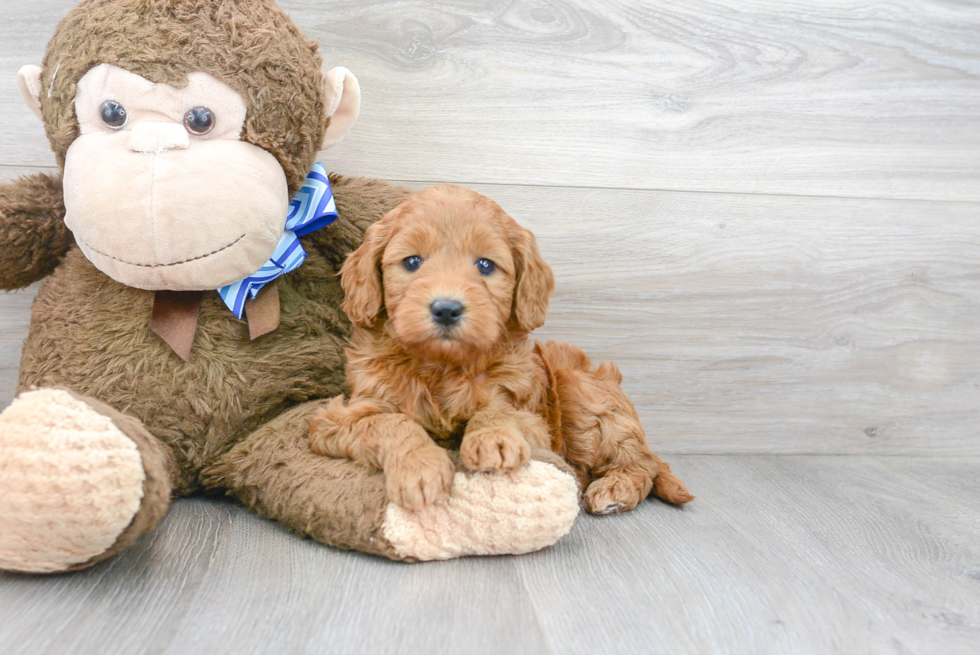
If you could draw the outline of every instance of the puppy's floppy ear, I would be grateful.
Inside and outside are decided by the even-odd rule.
[[[353,324],[358,327],[371,327],[383,307],[383,291],[380,264],[382,255],[391,237],[394,216],[399,209],[396,208],[366,230],[363,244],[348,257],[341,270],[341,285],[345,293],[345,298],[341,305],[342,310],[347,314]]]
[[[543,258],[538,248],[535,235],[515,223],[510,232],[511,245],[515,263],[517,280],[513,303],[512,318],[522,330],[530,331],[544,324],[548,309],[549,299],[555,288],[555,279],[551,268]]]

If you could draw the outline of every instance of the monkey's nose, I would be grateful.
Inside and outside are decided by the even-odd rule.
[[[157,154],[176,149],[185,149],[189,147],[189,139],[188,134],[184,126],[176,123],[148,122],[144,121],[136,124],[132,129],[128,145],[130,149],[136,152],[146,154]]]
[[[430,309],[432,315],[435,322],[447,329],[457,323],[463,314],[465,309],[463,304],[456,300],[441,298],[432,302]]]

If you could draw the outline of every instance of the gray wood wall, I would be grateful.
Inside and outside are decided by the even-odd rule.
[[[980,454],[980,5],[969,2],[719,0],[715,2],[481,0],[447,3],[281,1],[297,22],[321,47],[328,65],[346,65],[358,75],[364,96],[362,115],[349,139],[322,157],[331,170],[381,177],[418,188],[449,180],[488,194],[536,233],[560,283],[543,336],[575,341],[597,358],[618,362],[654,445],[661,453]],[[15,73],[23,63],[40,63],[46,40],[73,0],[0,0],[0,180],[55,166],[42,127],[17,96]],[[0,295],[0,406],[11,399],[33,290]]]

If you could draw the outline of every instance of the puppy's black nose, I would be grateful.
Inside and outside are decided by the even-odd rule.
[[[435,322],[447,328],[457,323],[464,312],[464,305],[458,301],[450,299],[436,299],[430,306],[431,313]]]

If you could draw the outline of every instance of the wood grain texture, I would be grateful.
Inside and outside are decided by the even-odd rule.
[[[599,524],[589,536],[605,544],[590,552],[591,543],[561,542],[556,549],[568,558],[552,571],[540,571],[525,559],[517,561],[527,578],[554,652],[585,652],[584,644],[607,643],[608,652],[763,653],[970,653],[975,647],[980,607],[980,585],[970,575],[980,541],[961,539],[964,529],[976,534],[980,508],[977,490],[955,500],[922,484],[909,485],[902,459],[784,457],[780,458],[721,458],[691,457],[676,460],[698,499],[683,512],[652,512],[627,515]],[[949,469],[976,476],[977,461],[917,460],[912,466],[941,480]],[[547,611],[577,600],[590,608],[586,613]]]
[[[365,99],[361,120],[348,140],[327,156],[331,165],[346,171],[392,179],[874,197],[980,201],[980,113],[980,7],[976,3],[935,0],[927,2],[842,0],[819,3],[775,0],[655,1],[476,0],[446,3],[395,0],[323,3],[319,0],[284,0],[282,4],[306,33],[321,42],[327,64],[349,66],[360,78]],[[22,107],[11,77],[22,63],[39,63],[44,42],[73,0],[38,0],[0,4],[0,164],[52,164],[39,122]]]
[[[615,360],[624,371],[625,387],[638,407],[654,449],[663,453],[859,453],[980,455],[980,233],[980,204],[766,196],[470,185],[495,200],[538,235],[542,250],[555,269],[559,285],[546,325],[534,336],[578,343],[597,360]],[[26,335],[32,291],[0,295],[0,402],[9,402],[15,387],[20,342]]]
[[[38,287],[33,287],[15,292],[0,292],[0,408],[5,408],[14,397],[18,381],[22,344],[28,333],[31,306]]]
[[[976,204],[761,196],[470,185],[494,199],[537,234],[545,256],[554,267],[559,286],[546,325],[534,336],[578,343],[596,359],[617,361],[655,449],[667,453],[900,453],[980,455],[980,205]]]
[[[59,20],[76,2],[69,0],[33,0],[29,2],[18,2],[14,0],[0,0],[0,126],[0,175],[12,175],[7,169],[11,167],[54,167],[56,163],[41,122],[27,107],[20,96],[17,85],[17,71],[26,64],[41,65],[46,44]]]
[[[674,467],[699,498],[682,510],[651,501],[622,516],[581,518],[568,536],[551,549],[522,557],[478,558],[408,566],[335,550],[301,539],[231,503],[200,499],[179,501],[160,527],[117,559],[82,573],[43,578],[0,574],[0,649],[5,655],[163,653],[455,653],[844,653],[973,655],[980,629],[980,488],[961,484],[980,473],[980,458],[728,457],[690,456],[673,458]]]
[[[219,549],[230,544],[228,537],[229,527],[239,508],[227,503],[188,500],[180,503],[156,530],[145,535],[137,546],[100,566],[77,575],[72,574],[43,577],[0,573],[0,651],[10,655],[14,653],[158,653],[173,640],[187,614],[194,611],[198,589],[207,581]]]
[[[0,408],[5,408],[13,398],[16,392],[23,341],[27,336],[30,319],[30,311],[39,283],[25,289],[13,292],[0,292]],[[0,166],[0,183],[15,179],[21,176],[41,172],[53,173],[57,171],[57,167]]]

